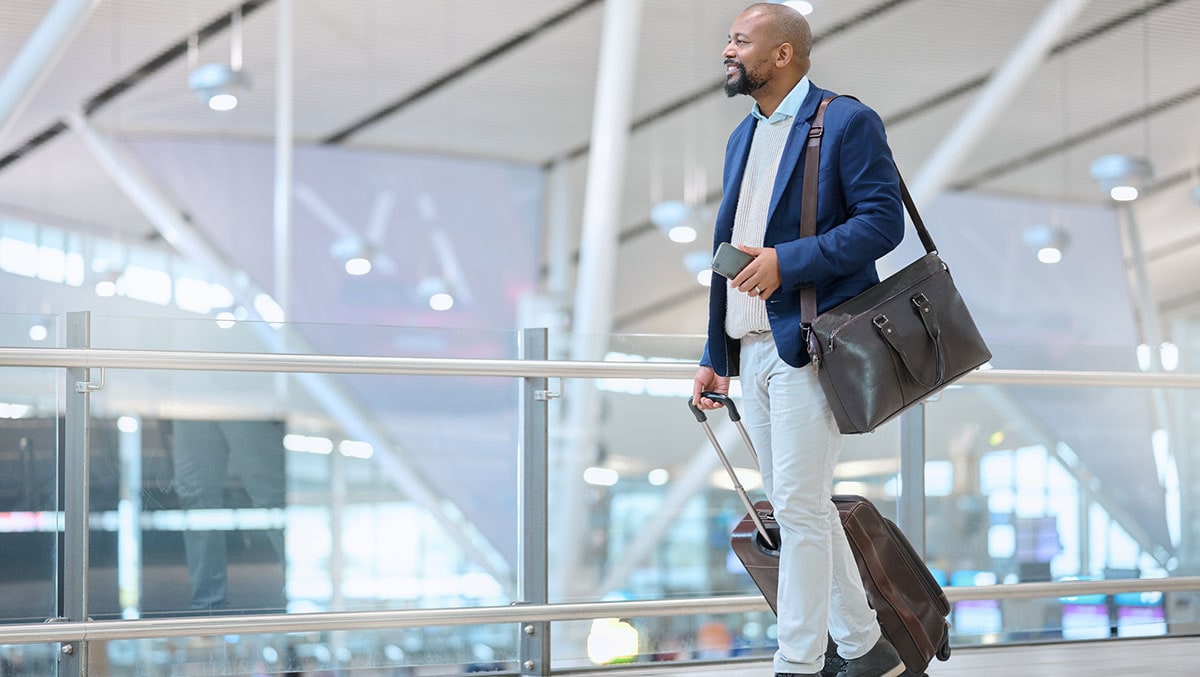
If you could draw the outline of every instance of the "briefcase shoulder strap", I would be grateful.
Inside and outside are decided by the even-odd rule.
[[[802,190],[800,238],[815,236],[817,215],[820,148],[823,135],[825,111],[829,104],[836,98],[849,98],[858,101],[856,97],[848,95],[838,95],[825,98],[820,104],[808,134]],[[937,254],[937,248],[922,219],[897,166],[902,201],[926,252]],[[814,285],[810,284],[801,289],[801,323],[804,328],[810,325],[817,315],[817,305]]]

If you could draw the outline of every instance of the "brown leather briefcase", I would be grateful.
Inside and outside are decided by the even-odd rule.
[[[811,360],[841,433],[868,433],[991,359],[991,355],[930,235],[902,178],[898,179],[903,203],[926,251],[922,257],[864,292],[818,315],[815,289],[811,284],[801,289],[801,328]],[[818,166],[825,108],[837,97],[831,97],[820,104],[807,141],[800,232],[801,238],[816,236]]]

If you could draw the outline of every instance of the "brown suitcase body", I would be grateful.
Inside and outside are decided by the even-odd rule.
[[[920,558],[896,525],[886,518],[865,497],[834,494],[833,499],[845,530],[871,605],[875,610],[883,633],[895,647],[912,675],[922,675],[933,658],[947,660],[950,655],[947,615],[951,612],[947,598]],[[770,605],[775,611],[779,569],[778,549],[768,547],[758,533],[754,523],[747,515],[735,528],[732,538],[732,548]],[[779,529],[767,500],[754,505],[774,544],[779,542]]]
[[[910,675],[921,676],[934,657],[945,662],[950,656],[948,615],[950,607],[946,596],[918,554],[898,527],[864,497],[851,495],[835,495],[831,498],[837,509],[864,584],[869,603],[876,612],[883,633],[898,651]],[[731,538],[732,548],[775,612],[778,586],[780,531],[769,502],[761,500],[753,506],[703,413],[689,401],[689,407],[704,429],[732,480],[736,491],[749,512],[736,527]],[[705,397],[724,403],[757,465],[757,457],[733,401],[725,395],[705,393]],[[835,650],[831,639],[829,652]]]

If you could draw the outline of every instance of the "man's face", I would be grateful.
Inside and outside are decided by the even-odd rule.
[[[766,17],[758,14],[742,14],[735,20],[730,30],[728,42],[723,54],[726,71],[725,92],[729,98],[739,94],[751,95],[769,82],[772,75],[775,47],[779,46],[772,43],[765,25]]]

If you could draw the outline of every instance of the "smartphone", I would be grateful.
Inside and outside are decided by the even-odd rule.
[[[718,247],[711,264],[711,270],[731,280],[735,278],[748,263],[753,260],[753,256],[744,252],[728,243],[722,242]]]

